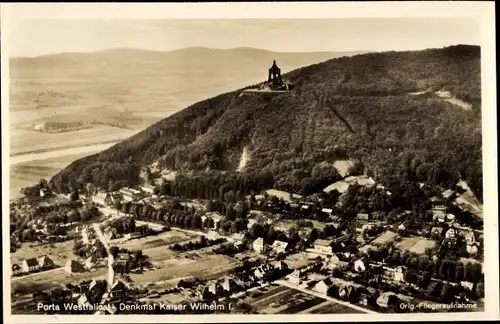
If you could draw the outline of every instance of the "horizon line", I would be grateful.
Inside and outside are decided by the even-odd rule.
[[[323,50],[301,51],[276,51],[269,49],[246,46],[240,46],[229,48],[220,48],[201,46],[193,46],[167,50],[162,50],[128,47],[113,47],[104,49],[88,51],[72,51],[48,53],[34,56],[10,56],[9,59],[29,59],[42,58],[52,56],[70,54],[93,54],[121,50],[150,52],[151,53],[169,53],[187,50],[199,49],[200,50],[225,51],[244,50],[254,50],[279,54],[294,54],[317,53],[346,53],[348,52],[364,54],[372,53],[395,52],[422,51],[457,46],[475,46],[480,47],[480,45],[474,44],[457,43],[443,46],[441,47],[429,47],[418,49],[413,49],[373,50],[352,49],[346,50]]]

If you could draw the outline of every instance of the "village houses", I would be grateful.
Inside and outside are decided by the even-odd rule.
[[[154,194],[155,190],[155,187],[152,185],[148,183],[144,184],[141,188],[143,192],[151,194]]]
[[[99,205],[106,206],[110,205],[112,203],[112,199],[111,195],[107,192],[104,192],[100,191],[92,197],[92,201],[97,204]]]
[[[41,257],[37,259],[35,258],[25,259],[23,262],[21,267],[23,272],[27,273],[40,270],[48,269],[54,267],[54,263],[53,262],[50,258],[46,256]]]
[[[139,198],[141,193],[140,191],[135,189],[129,188],[121,188],[119,191],[119,192],[123,197],[126,201],[133,201]]]
[[[359,221],[368,221],[369,219],[369,214],[363,213],[359,213],[358,215],[357,213],[356,219]]]

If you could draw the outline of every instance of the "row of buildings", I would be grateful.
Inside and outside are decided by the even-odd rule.
[[[51,258],[45,255],[38,258],[34,258],[24,259],[19,266],[19,264],[12,264],[11,268],[13,276],[17,275],[33,273],[41,271],[49,270],[55,268],[55,264]]]

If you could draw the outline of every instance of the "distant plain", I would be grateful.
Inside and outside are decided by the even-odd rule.
[[[358,53],[315,52],[311,53],[277,53],[251,48],[240,48],[228,50],[219,50],[204,48],[190,48],[169,52],[158,52],[128,49],[116,49],[90,53],[66,53],[29,58],[10,58],[10,105],[9,109],[11,173],[10,178],[11,198],[17,197],[21,188],[35,183],[41,178],[49,178],[74,160],[103,149],[99,144],[109,146],[190,105],[213,96],[264,81],[267,77],[267,70],[275,58],[283,73],[303,66],[318,63],[331,58]]]

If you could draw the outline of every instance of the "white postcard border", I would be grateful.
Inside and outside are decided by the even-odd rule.
[[[35,3],[1,4],[2,109],[2,176],[3,237],[4,322],[9,323],[77,323],[110,322],[130,323],[135,322],[147,323],[160,322],[202,322],[206,323],[227,322],[269,322],[284,321],[289,322],[312,321],[397,321],[438,320],[455,321],[499,318],[499,289],[497,184],[496,113],[496,85],[495,20],[494,3],[482,1],[402,2],[310,3],[178,3],[174,4],[156,3]],[[412,17],[427,18],[464,17],[475,18],[481,26],[481,70],[482,80],[483,144],[484,214],[487,215],[484,222],[485,240],[485,312],[478,313],[414,314],[349,315],[351,314],[313,315],[153,315],[148,316],[140,315],[89,316],[81,315],[11,315],[10,281],[9,270],[10,265],[9,208],[9,153],[8,92],[8,19],[143,19],[262,18],[365,18],[363,17],[382,18],[397,17],[408,18]]]

